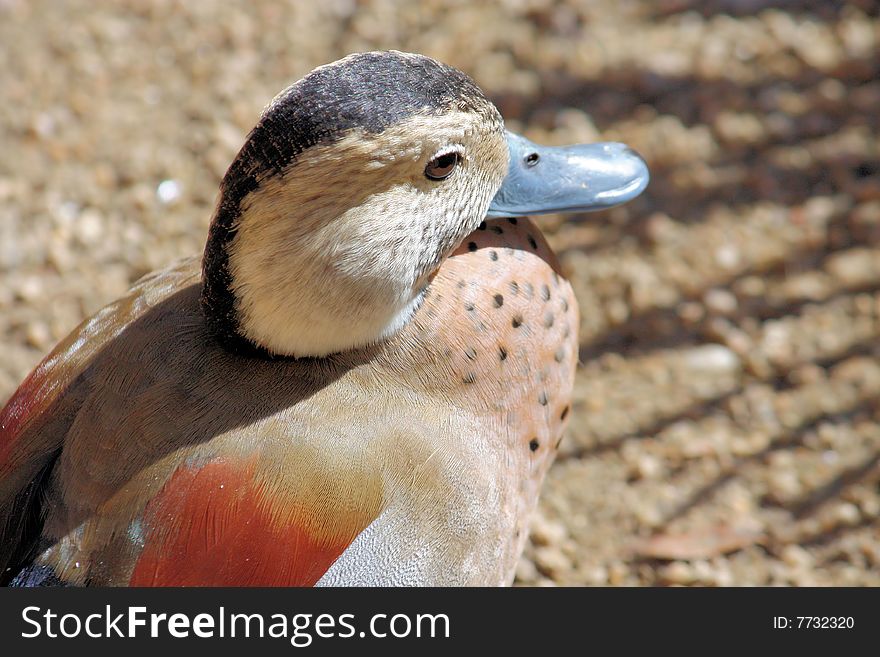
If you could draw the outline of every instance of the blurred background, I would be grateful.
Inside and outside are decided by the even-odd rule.
[[[0,403],[59,338],[147,272],[202,250],[219,180],[263,107],[276,93],[314,67],[355,51],[392,48],[428,54],[470,73],[501,109],[510,127],[542,143],[622,140],[642,153],[653,171],[646,194],[625,207],[568,221],[549,216],[540,222],[574,286],[581,308],[581,349],[571,430],[548,477],[530,544],[518,570],[518,583],[576,585],[880,585],[880,2],[724,0],[508,0],[503,2],[322,0],[318,2],[0,0]]]

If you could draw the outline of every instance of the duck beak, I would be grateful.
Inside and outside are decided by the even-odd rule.
[[[539,146],[519,135],[508,131],[506,135],[510,154],[509,170],[487,213],[487,217],[505,217],[554,213],[588,212],[609,208],[632,200],[645,189],[649,181],[649,173],[646,163],[635,151],[621,143],[601,143],[554,147]]]

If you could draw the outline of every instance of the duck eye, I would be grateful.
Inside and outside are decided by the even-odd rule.
[[[535,152],[529,154],[524,157],[525,164],[530,167],[535,166],[538,162],[540,158],[539,154]]]
[[[449,152],[438,156],[431,160],[425,168],[425,176],[432,180],[442,180],[448,177],[453,171],[461,159],[458,152]]]

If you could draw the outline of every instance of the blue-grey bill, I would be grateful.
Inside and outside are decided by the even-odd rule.
[[[519,135],[507,131],[510,160],[508,174],[490,205],[487,217],[506,217],[555,213],[578,213],[606,209],[629,201],[638,196],[647,186],[650,177],[646,162],[634,151],[621,143],[600,143],[555,147],[540,146]]]

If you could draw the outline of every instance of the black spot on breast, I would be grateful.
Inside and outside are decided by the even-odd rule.
[[[540,444],[537,438],[533,438],[529,443],[529,447],[532,452],[536,452],[540,445]]]
[[[498,308],[502,307],[504,303],[504,299],[502,294],[497,294],[493,296],[494,305],[497,309]]]
[[[466,285],[464,281],[463,280],[459,280],[457,284],[457,286],[459,289],[463,289],[465,286]]]
[[[527,238],[529,243],[532,248],[536,250],[537,248],[537,243],[535,239],[532,235],[528,235]]]
[[[473,303],[465,303],[464,307],[466,311],[471,312],[475,310],[475,307]]]
[[[512,295],[517,295],[519,291],[519,287],[517,282],[515,281],[511,281],[508,286],[510,291]]]
[[[569,308],[569,305],[566,299],[562,298],[561,305],[563,312],[567,312]]]
[[[859,178],[864,178],[869,177],[876,174],[880,169],[880,167],[873,166],[869,163],[863,163],[854,169],[855,176]]]
[[[562,411],[560,415],[560,420],[565,420],[568,415],[570,411],[570,406],[567,405]]]
[[[476,251],[478,247],[477,246],[476,242],[473,242],[473,241],[468,243],[468,249],[471,253],[472,252]]]
[[[470,385],[475,383],[476,379],[476,375],[474,373],[470,373],[463,377],[462,382],[467,385]]]
[[[479,230],[483,231],[486,230],[486,222],[484,221],[479,224],[478,229]]]
[[[500,361],[504,361],[506,360],[508,356],[508,352],[505,347],[501,346],[500,348],[499,346],[499,357]]]
[[[565,351],[564,347],[559,347],[554,354],[554,359],[557,363],[561,363],[564,359],[565,355]]]
[[[545,302],[550,300],[550,292],[549,288],[546,284],[542,284],[541,289],[541,297]]]
[[[539,396],[538,400],[539,402],[542,406],[546,406],[548,403],[548,397],[546,392],[542,392]]]
[[[517,225],[518,223],[518,219],[514,217],[510,218],[508,218],[508,222],[513,225]]]
[[[520,316],[515,316],[512,320],[512,327],[514,328],[518,328],[522,325],[523,321],[522,317]]]
[[[497,251],[493,250],[491,250],[489,255],[491,260],[493,261],[497,261],[499,257]]]
[[[544,323],[544,327],[549,329],[553,326],[554,322],[554,317],[552,313],[549,312],[545,314]]]
[[[471,347],[469,347],[464,352],[467,358],[472,361],[475,361],[477,357],[477,353],[475,349]]]

